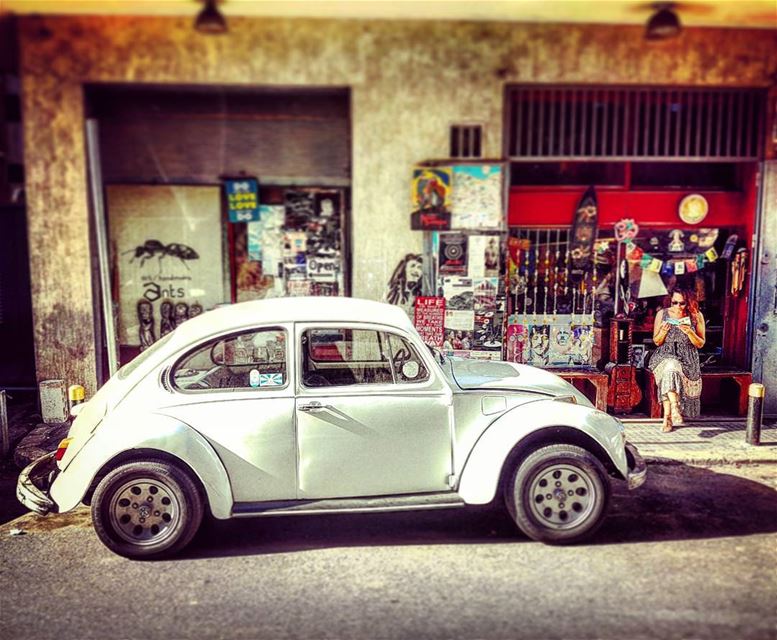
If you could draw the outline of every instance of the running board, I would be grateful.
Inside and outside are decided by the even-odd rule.
[[[464,507],[465,503],[458,495],[450,492],[383,497],[350,498],[261,502],[249,502],[235,503],[232,510],[233,517],[246,517],[288,515],[301,515],[341,513],[386,512],[422,509],[434,509]]]

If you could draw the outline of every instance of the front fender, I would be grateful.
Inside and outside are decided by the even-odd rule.
[[[509,454],[525,438],[538,430],[554,427],[566,427],[578,430],[593,439],[604,450],[623,477],[627,477],[628,467],[624,443],[623,428],[619,421],[603,412],[580,405],[550,400],[541,400],[516,407],[501,416],[485,430],[473,447],[463,467],[458,488],[459,495],[467,504],[486,504],[492,501],[496,493],[502,469]]]
[[[148,449],[163,452],[185,461],[194,472],[204,488],[214,518],[224,519],[230,517],[232,505],[232,493],[228,477],[222,463],[209,443],[198,433],[187,425],[173,418],[153,413],[142,418],[109,420],[96,429],[92,436],[75,456],[65,470],[58,474],[51,487],[50,494],[60,512],[71,510],[82,501],[93,481],[104,465],[118,455],[134,449]]]

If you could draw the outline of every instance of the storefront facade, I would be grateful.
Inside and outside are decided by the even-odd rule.
[[[347,92],[350,166],[340,183],[311,182],[295,186],[340,190],[347,221],[343,289],[357,297],[384,299],[393,272],[408,255],[424,255],[424,234],[410,229],[412,168],[427,160],[449,158],[451,125],[474,122],[482,125],[482,158],[505,163],[505,90],[511,85],[574,85],[654,86],[656,77],[667,87],[744,87],[768,91],[777,62],[774,34],[767,31],[688,29],[681,39],[653,46],[643,41],[641,28],[592,26],[264,19],[234,19],[226,36],[210,37],[194,32],[187,18],[25,18],[19,19],[26,174],[37,377],[83,382],[91,393],[98,383],[101,335],[94,248],[90,244],[90,197],[85,122],[91,117],[89,88],[98,85],[150,87],[236,87],[260,91],[268,89],[331,89]],[[512,212],[526,209],[532,191],[510,189],[505,221],[517,227],[536,227],[537,221]],[[603,227],[622,217],[638,218],[639,211],[623,211],[616,191],[599,190]],[[553,229],[570,225],[580,188],[553,198],[558,218],[543,218]],[[758,194],[747,190],[747,203],[740,192],[720,195],[721,202],[753,212],[742,233],[752,235]],[[106,183],[109,215],[142,194],[126,194],[130,186]],[[220,298],[234,299],[234,265],[222,271]],[[642,225],[670,227],[669,213],[656,214],[653,200]],[[715,200],[711,193],[709,226],[729,227]],[[190,246],[184,241],[146,236],[126,240],[136,249],[151,240]],[[156,188],[208,188],[200,183],[186,184],[162,178]],[[254,167],[235,166],[228,169],[263,178]],[[284,194],[274,194],[267,202],[280,205]],[[186,261],[170,255],[163,259],[179,265]],[[152,188],[142,179],[132,188]],[[296,185],[275,180],[278,189]],[[144,267],[160,260],[156,254]],[[139,267],[143,251],[132,267]]]

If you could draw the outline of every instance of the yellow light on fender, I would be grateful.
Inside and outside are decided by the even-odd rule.
[[[68,447],[72,440],[72,438],[64,438],[59,444],[55,456],[56,461],[60,461],[63,457]]]
[[[577,404],[577,400],[575,396],[569,395],[560,395],[562,396],[557,396],[553,399],[556,401],[574,404]]]

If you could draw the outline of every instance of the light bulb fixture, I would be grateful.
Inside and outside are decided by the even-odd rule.
[[[650,40],[662,40],[678,36],[681,32],[682,28],[679,18],[674,10],[674,3],[669,2],[665,3],[657,3],[653,5],[656,11],[650,18],[647,24],[645,34],[645,39]]]
[[[196,30],[205,34],[222,34],[227,32],[227,26],[225,18],[219,10],[217,6],[217,0],[204,0],[204,7],[197,16],[194,25]]]

